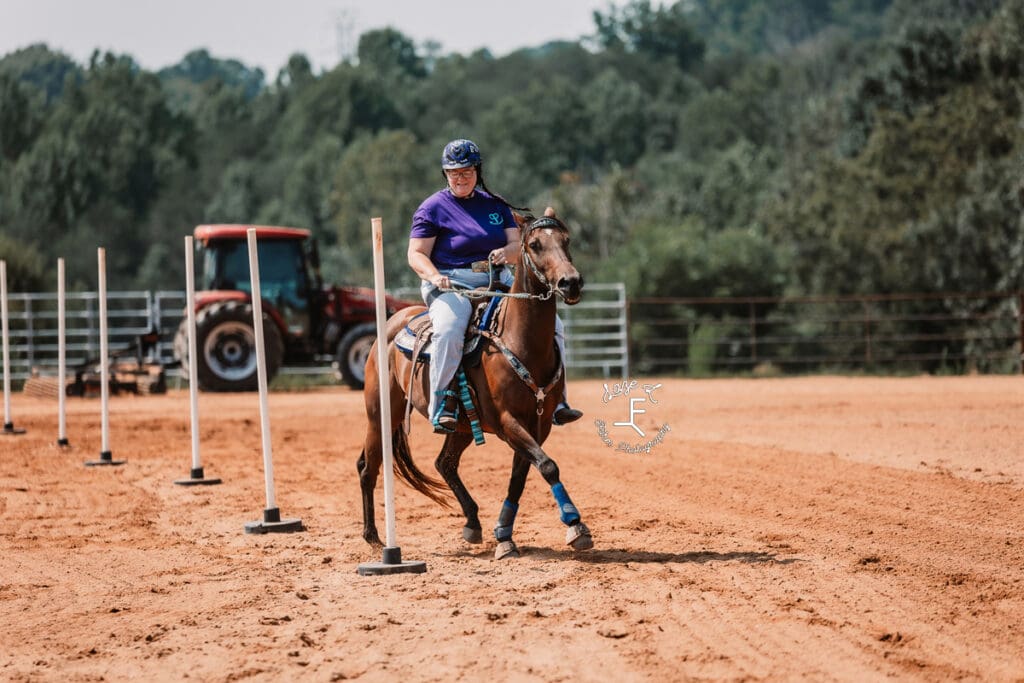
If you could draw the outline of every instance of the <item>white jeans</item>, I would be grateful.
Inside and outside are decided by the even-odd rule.
[[[428,307],[433,329],[430,374],[431,391],[429,413],[431,419],[437,414],[439,404],[437,392],[446,390],[454,377],[462,358],[465,334],[476,301],[456,292],[442,292],[425,279],[421,284],[421,293],[424,301]],[[489,273],[479,273],[467,268],[441,269],[440,273],[448,277],[453,283],[473,287],[487,286],[489,282]],[[560,318],[556,315],[555,328],[555,339],[564,362],[564,327]],[[503,268],[500,281],[511,287],[513,277],[508,268]]]

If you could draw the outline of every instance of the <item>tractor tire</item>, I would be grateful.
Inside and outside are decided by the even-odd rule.
[[[196,369],[199,390],[219,392],[258,390],[258,379],[252,304],[238,301],[227,301],[213,304],[199,311],[196,317],[197,364]],[[281,334],[271,318],[264,312],[263,326],[267,381],[274,377],[281,366],[284,348]],[[187,317],[179,325],[174,344],[175,355],[187,372],[191,360],[188,356]]]
[[[336,377],[342,382],[356,390],[362,390],[365,383],[365,365],[372,346],[376,338],[376,324],[372,322],[365,322],[357,325],[349,330],[341,339],[338,344],[333,365]]]

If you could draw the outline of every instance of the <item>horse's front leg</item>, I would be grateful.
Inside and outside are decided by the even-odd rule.
[[[528,457],[517,451],[514,456],[507,496],[502,506],[494,533],[498,544],[495,551],[495,559],[502,559],[506,557],[519,557],[519,551],[512,537],[515,519],[517,514],[519,501],[523,492],[531,461]]]
[[[478,516],[478,506],[469,493],[458,474],[458,468],[462,454],[474,438],[469,434],[457,432],[447,436],[441,451],[435,461],[435,467],[454,494],[460,505],[466,519],[466,523],[463,530],[463,538],[468,542],[476,544],[482,543],[482,529]]]
[[[561,521],[567,526],[566,543],[576,550],[586,550],[594,547],[590,531],[582,521],[578,510],[571,500],[560,479],[558,466],[544,451],[529,432],[518,422],[510,417],[504,423],[506,441],[520,454],[526,458],[536,467],[550,487],[558,507]]]

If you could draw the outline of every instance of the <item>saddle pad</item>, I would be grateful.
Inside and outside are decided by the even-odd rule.
[[[412,354],[416,341],[418,331],[431,327],[428,312],[424,311],[410,319],[409,323],[399,331],[394,340],[396,346],[407,358],[412,359]],[[421,349],[419,355],[421,359],[430,360],[433,342],[431,329],[427,329],[422,333],[427,335],[427,340]],[[470,355],[479,345],[480,335],[474,334],[466,340],[462,356]]]

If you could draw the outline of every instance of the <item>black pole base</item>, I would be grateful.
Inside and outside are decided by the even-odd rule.
[[[357,568],[357,573],[362,576],[385,575],[404,573],[426,573],[426,564],[422,561],[402,561],[400,547],[384,547],[382,561],[360,564]]]
[[[189,479],[183,479],[175,480],[175,484],[184,486],[205,485],[213,485],[222,483],[220,478],[205,478],[204,476],[203,467],[198,468],[191,468]]]
[[[4,423],[2,433],[4,435],[18,435],[25,434],[26,430],[22,428],[15,428],[12,422]]]
[[[279,508],[265,508],[262,521],[249,522],[244,525],[245,533],[250,534],[281,533],[287,533],[303,531],[305,530],[301,519],[281,519]]]
[[[88,467],[101,466],[117,466],[125,464],[127,460],[113,460],[112,455],[110,451],[102,451],[99,460],[87,461],[83,464]]]
[[[57,442],[56,440],[56,445],[63,448],[66,447],[70,447],[69,439],[65,438],[58,438]]]

